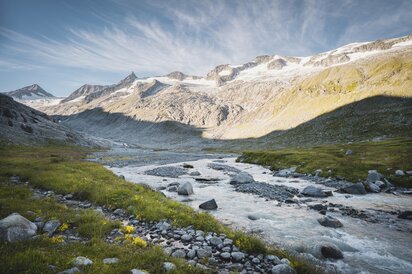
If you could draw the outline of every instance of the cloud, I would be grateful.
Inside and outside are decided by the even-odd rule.
[[[179,70],[192,74],[203,75],[214,66],[223,63],[237,64],[252,60],[256,55],[267,54],[309,55],[320,49],[326,50],[334,47],[337,43],[359,38],[363,34],[376,35],[375,26],[381,28],[380,34],[401,22],[407,11],[403,11],[401,15],[393,14],[383,15],[375,19],[361,18],[357,11],[352,19],[348,12],[360,7],[353,1],[349,0],[337,2],[325,1],[232,1],[228,1],[155,1],[146,3],[154,14],[136,15],[140,7],[130,6],[130,2],[116,2],[118,11],[123,16],[113,19],[97,12],[95,18],[101,18],[102,25],[98,31],[89,28],[67,27],[67,33],[64,40],[51,37],[35,37],[15,32],[9,29],[0,28],[0,34],[7,43],[2,47],[8,52],[20,57],[15,64],[23,60],[30,66],[58,66],[88,69],[95,71],[127,72],[134,71],[140,75],[157,75]],[[341,22],[340,26],[333,25],[334,21]],[[11,63],[0,63],[0,68]],[[403,26],[403,31],[411,26]],[[408,4],[403,4],[403,8],[407,8]],[[12,68],[19,69],[17,65]]]

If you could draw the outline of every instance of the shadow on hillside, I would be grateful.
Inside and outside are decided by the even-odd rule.
[[[289,146],[307,146],[323,144],[366,140],[375,138],[406,137],[412,137],[412,98],[408,98],[385,96],[375,96],[343,106],[332,111],[319,116],[294,128],[282,131],[274,131],[260,138],[228,140],[218,140],[206,139],[201,136],[203,129],[173,121],[155,122],[140,121],[135,118],[126,116],[121,113],[108,113],[99,108],[68,116],[55,116],[54,119],[60,119],[66,125],[74,129],[96,136],[121,142],[132,143],[149,147],[171,149],[175,148],[218,149],[237,150],[263,148],[275,148]]]

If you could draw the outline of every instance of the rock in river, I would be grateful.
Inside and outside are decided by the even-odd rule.
[[[179,186],[178,190],[177,191],[179,195],[192,195],[194,193],[193,190],[192,184],[189,182],[184,183],[183,185]]]
[[[343,258],[343,254],[336,246],[332,245],[324,245],[320,247],[321,254],[326,258],[338,259],[342,259]]]
[[[344,192],[350,194],[360,195],[364,195],[367,194],[367,193],[363,184],[361,183],[357,183],[352,185],[341,189]]]
[[[187,174],[187,169],[182,168],[178,167],[170,166],[164,166],[160,167],[145,171],[145,174],[154,176],[167,177],[174,178],[178,178],[179,176]]]
[[[318,221],[321,225],[327,227],[338,228],[343,226],[341,222],[337,219],[330,216],[326,216],[326,217],[319,218]]]
[[[37,226],[19,214],[17,213],[13,213],[0,221],[0,242],[4,241],[13,242],[28,239],[35,235],[37,231]]]
[[[301,194],[306,196],[313,197],[321,197],[319,198],[327,197],[327,196],[322,189],[314,186],[306,186],[301,192]]]
[[[231,178],[230,183],[231,184],[233,185],[242,184],[252,183],[255,182],[253,178],[249,173],[245,172],[241,172]]]
[[[208,201],[207,201],[199,205],[200,210],[201,209],[208,210],[214,210],[218,208],[218,207],[216,203],[215,199],[213,199]]]

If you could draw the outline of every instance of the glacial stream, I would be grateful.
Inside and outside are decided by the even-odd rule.
[[[267,200],[254,194],[236,192],[234,186],[229,184],[230,176],[223,171],[210,168],[209,164],[217,164],[229,166],[251,174],[256,181],[293,187],[300,190],[309,185],[314,185],[311,181],[295,178],[274,177],[271,171],[260,166],[235,162],[235,156],[215,155],[184,154],[161,151],[157,152],[137,149],[116,149],[98,156],[114,158],[105,165],[116,174],[125,176],[127,180],[137,183],[144,183],[156,189],[165,187],[174,182],[191,182],[195,193],[190,196],[180,196],[175,192],[161,191],[167,196],[199,210],[199,204],[214,198],[218,205],[218,210],[208,211],[218,219],[231,227],[259,234],[268,242],[302,252],[312,254],[307,256],[319,257],[314,250],[314,245],[324,242],[333,243],[343,251],[344,260],[320,260],[327,264],[333,264],[340,273],[412,273],[412,221],[394,217],[386,223],[371,223],[362,219],[345,216],[337,212],[327,212],[327,214],[341,220],[343,228],[331,228],[320,225],[317,220],[322,216],[319,212],[308,208],[309,203],[291,204],[280,203],[274,200]],[[354,195],[350,196],[334,192],[333,196],[325,198],[312,198],[314,203],[328,202],[350,206],[357,209],[391,211],[412,210],[412,197],[405,195],[381,194]],[[182,167],[184,162],[193,166],[187,173],[198,171],[201,175],[195,176],[186,174],[175,178],[146,175],[146,171],[162,166]],[[408,228],[408,232],[397,231],[391,223],[398,223]],[[195,178],[204,178],[213,179],[213,183],[195,180]],[[324,189],[336,190],[322,185],[315,185]]]

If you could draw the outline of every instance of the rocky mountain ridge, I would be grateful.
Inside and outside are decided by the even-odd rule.
[[[21,88],[13,91],[3,93],[5,94],[12,97],[16,99],[25,100],[35,99],[50,98],[55,98],[55,96],[49,93],[42,88],[37,84],[32,84],[32,85]]]
[[[165,76],[138,78],[132,73],[117,84],[106,86],[83,86],[58,104],[39,109],[51,115],[68,116],[99,108],[97,115],[119,113],[132,120],[156,124],[161,122],[170,121],[201,129],[204,137],[212,139],[233,139],[259,137],[275,131],[292,129],[321,115],[336,109],[373,96],[412,97],[411,89],[412,83],[410,76],[412,69],[412,34],[405,37],[361,43],[354,43],[323,53],[306,57],[297,57],[273,55],[258,56],[252,61],[238,66],[226,64],[215,67],[204,77],[189,76],[181,72],[173,72]],[[87,130],[87,121],[81,120],[82,130]],[[71,118],[71,126],[76,127],[76,122]],[[116,127],[111,128],[116,132]]]

